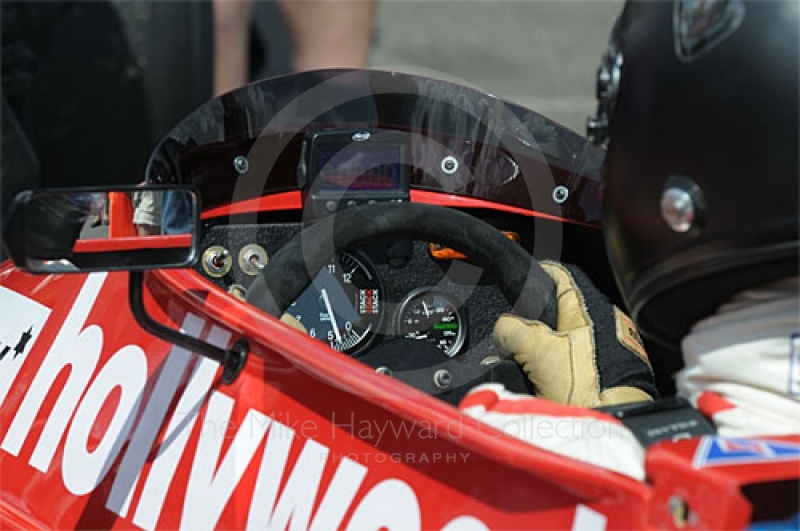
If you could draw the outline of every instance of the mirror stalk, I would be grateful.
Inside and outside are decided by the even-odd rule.
[[[222,349],[201,340],[165,326],[151,318],[145,308],[143,295],[144,273],[140,271],[131,271],[129,278],[129,302],[133,316],[138,324],[149,333],[159,338],[201,355],[219,363],[223,366],[222,380],[226,385],[234,382],[244,367],[248,352],[247,340],[241,339],[234,343],[230,349]]]

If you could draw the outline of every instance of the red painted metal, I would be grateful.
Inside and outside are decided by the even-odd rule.
[[[412,189],[410,192],[410,200],[413,202],[423,203],[446,207],[466,209],[485,209],[516,214],[528,217],[534,217],[600,229],[599,224],[593,224],[570,219],[490,201],[467,196],[463,196],[418,189]]]
[[[252,350],[245,371],[231,387],[216,383],[198,408],[207,427],[215,421],[207,417],[210,398],[233,402],[228,431],[238,432],[250,409],[296,430],[288,467],[295,464],[307,438],[329,449],[319,493],[324,492],[344,459],[367,468],[366,476],[344,519],[345,523],[371,490],[384,481],[394,481],[415,500],[425,528],[440,528],[459,516],[469,515],[493,527],[571,527],[577,503],[603,511],[614,526],[630,528],[642,525],[643,512],[632,512],[626,507],[646,505],[648,487],[624,477],[533,448],[460,415],[458,411],[398,382],[386,379],[347,357],[257,311],[210,285],[194,272],[178,269],[148,275],[146,305],[156,320],[183,323],[187,312],[204,316],[204,336],[212,326],[232,333],[232,339],[247,337]],[[69,377],[62,373],[51,387],[19,454],[0,451],[0,468],[3,472],[2,500],[7,512],[51,528],[98,527],[135,527],[136,504],[141,503],[144,480],[152,470],[152,461],[143,465],[130,513],[125,519],[105,508],[126,452],[121,449],[98,487],[83,495],[75,495],[65,483],[73,472],[64,469],[64,438],[72,437],[69,426],[61,435],[52,465],[40,471],[30,464]],[[127,306],[118,304],[127,295],[127,274],[115,273],[107,275],[81,329],[103,331],[100,344],[84,346],[100,350],[89,388],[120,353],[133,344],[146,354],[148,376],[141,407],[148,405],[159,374],[173,348],[141,331],[133,322]],[[4,287],[32,298],[53,310],[16,378],[17,382],[0,407],[0,424],[7,432],[29,390],[27,383],[34,381],[58,334],[89,276],[36,277],[14,271],[7,264],[0,273]],[[177,528],[187,510],[199,511],[201,507],[185,507],[186,489],[195,463],[203,422],[195,424],[167,490],[157,527]],[[243,528],[258,479],[259,452],[247,467],[216,523],[221,528]],[[85,446],[88,454],[101,443],[116,411],[113,391],[101,408]],[[402,430],[399,436],[378,438],[376,429],[367,430],[368,423]],[[167,451],[163,424],[151,452]]]
[[[704,466],[695,461],[702,439],[690,439],[680,441],[659,443],[650,448],[647,454],[646,465],[649,480],[653,486],[652,507],[648,524],[657,529],[679,529],[682,523],[701,529],[742,529],[748,527],[753,510],[750,502],[741,490],[748,485],[764,483],[773,498],[781,497],[786,488],[782,481],[800,479],[800,468],[797,458],[790,461],[766,458],[756,462],[743,462],[726,466]],[[800,444],[800,436],[767,437],[763,440]],[[679,503],[689,512],[685,519],[676,516],[675,511],[680,510]]]
[[[287,191],[257,198],[246,200],[209,209],[202,213],[202,219],[210,219],[259,212],[277,211],[286,210],[299,210],[303,208],[302,198],[300,191]]]
[[[86,239],[77,240],[72,250],[77,253],[87,253],[149,249],[183,248],[192,246],[192,234],[176,234],[170,235],[132,236],[112,238]]]
[[[699,440],[657,444],[648,453],[646,483],[531,446],[461,414],[459,410],[376,372],[225,293],[192,270],[159,270],[145,276],[145,305],[155,320],[223,344],[246,339],[250,352],[244,371],[232,385],[223,385],[214,364],[147,334],[134,321],[127,304],[127,273],[35,276],[18,271],[8,261],[0,267],[0,295],[19,297],[50,312],[40,329],[34,330],[30,349],[21,357],[0,359],[0,528],[257,528],[271,517],[274,525],[325,528],[391,527],[395,520],[411,521],[409,528],[460,530],[507,528],[570,528],[588,524],[580,516],[588,511],[595,529],[661,529],[678,527],[673,500],[685,500],[703,526],[734,528],[747,524],[751,506],[739,489],[743,484],[795,477],[785,462],[698,469],[693,464]],[[288,193],[277,199],[210,211],[211,217],[294,204],[299,195]],[[462,207],[495,208],[494,204],[416,191],[411,200]],[[5,318],[25,329],[30,325],[17,312]],[[213,375],[205,389],[201,384],[203,374]]]
[[[463,209],[485,209],[521,215],[528,217],[537,217],[545,219],[595,228],[600,228],[598,224],[592,224],[503,204],[476,198],[433,191],[416,189],[411,189],[410,194],[411,202]],[[287,210],[299,210],[303,208],[301,191],[288,191],[219,207],[213,208],[203,212],[202,219],[208,219],[259,212]]]

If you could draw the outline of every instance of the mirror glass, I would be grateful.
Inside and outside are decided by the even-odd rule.
[[[135,187],[66,189],[25,191],[17,196],[3,228],[4,243],[17,266],[35,273],[57,273],[190,267],[195,261],[199,207],[197,193],[185,186],[141,186]]]

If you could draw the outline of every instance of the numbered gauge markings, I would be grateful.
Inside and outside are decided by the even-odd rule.
[[[311,284],[286,311],[303,324],[310,335],[327,342],[333,349],[352,355],[360,352],[367,348],[374,339],[384,314],[383,287],[379,277],[367,259],[359,254],[339,252],[316,276]]]
[[[449,294],[429,288],[420,288],[410,293],[402,303],[398,312],[396,325],[398,334],[404,337],[428,342],[436,346],[450,357],[456,356],[464,346],[466,335],[466,322],[461,303]]]

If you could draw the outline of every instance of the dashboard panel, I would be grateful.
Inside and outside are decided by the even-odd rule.
[[[445,260],[433,258],[429,241],[391,238],[372,242],[365,247],[345,250],[376,273],[380,287],[379,303],[382,307],[382,318],[372,327],[376,337],[347,352],[357,357],[394,339],[410,334],[400,323],[404,302],[407,310],[409,299],[430,290],[449,300],[458,312],[461,320],[463,340],[453,358],[471,364],[479,363],[488,356],[502,356],[490,337],[497,318],[512,308],[491,275],[466,260]],[[301,211],[282,211],[246,216],[221,217],[205,221],[202,244],[203,256],[196,266],[197,271],[221,288],[243,298],[259,271],[255,264],[272,256],[302,230]],[[521,245],[537,259],[553,259],[578,265],[615,304],[622,304],[605,256],[604,244],[600,232],[594,228],[540,219],[488,210],[472,209],[467,211],[501,230],[515,233]],[[221,274],[208,274],[215,269],[210,263],[209,250],[226,253]],[[351,294],[353,307],[360,311],[361,299]],[[425,336],[424,330],[417,330],[415,337]],[[316,337],[327,342],[327,332]],[[318,301],[317,308],[324,306],[324,301]],[[547,241],[555,236],[557,241]]]
[[[538,114],[476,91],[437,80],[386,72],[308,72],[240,88],[198,109],[159,145],[148,165],[147,182],[192,184],[201,196],[204,214],[202,258],[196,269],[219,287],[244,299],[260,268],[300,231],[305,221],[322,222],[334,214],[373,203],[425,203],[469,212],[501,230],[517,232],[520,244],[537,259],[551,259],[578,264],[611,300],[619,301],[599,229],[601,172],[604,150]],[[258,283],[281,295],[280,304],[301,321],[312,336],[366,363],[395,344],[403,361],[420,345],[421,364],[436,356],[474,366],[499,353],[490,336],[498,316],[511,308],[494,279],[463,259],[431,256],[430,241],[380,240],[377,226],[370,232],[354,221],[332,239],[361,242],[359,230],[375,240],[360,248],[338,249],[341,258],[311,273],[313,292],[303,294],[288,308],[307,275],[290,269],[297,266],[295,248],[281,267],[289,268]],[[505,267],[493,259],[504,254],[485,241],[472,246],[458,219],[445,223],[433,214],[410,232],[465,248],[500,277],[509,293],[508,278],[520,279],[526,258],[512,248]],[[402,225],[404,219],[393,205],[393,224]],[[292,281],[281,282],[276,275],[296,273]],[[258,301],[266,310],[271,302],[265,297]],[[265,290],[252,291],[254,301]]]
[[[461,260],[436,260],[431,255],[429,242],[400,239],[388,239],[371,243],[367,246],[342,252],[320,272],[312,273],[313,283],[287,311],[300,319],[310,333],[333,348],[356,357],[397,338],[404,337],[431,343],[448,356],[467,363],[479,363],[488,356],[501,356],[490,336],[498,315],[510,310],[510,305],[492,279],[479,268]],[[215,225],[208,228],[203,241],[204,255],[195,268],[216,285],[243,299],[259,271],[259,266],[302,230],[299,222],[276,223]]]

